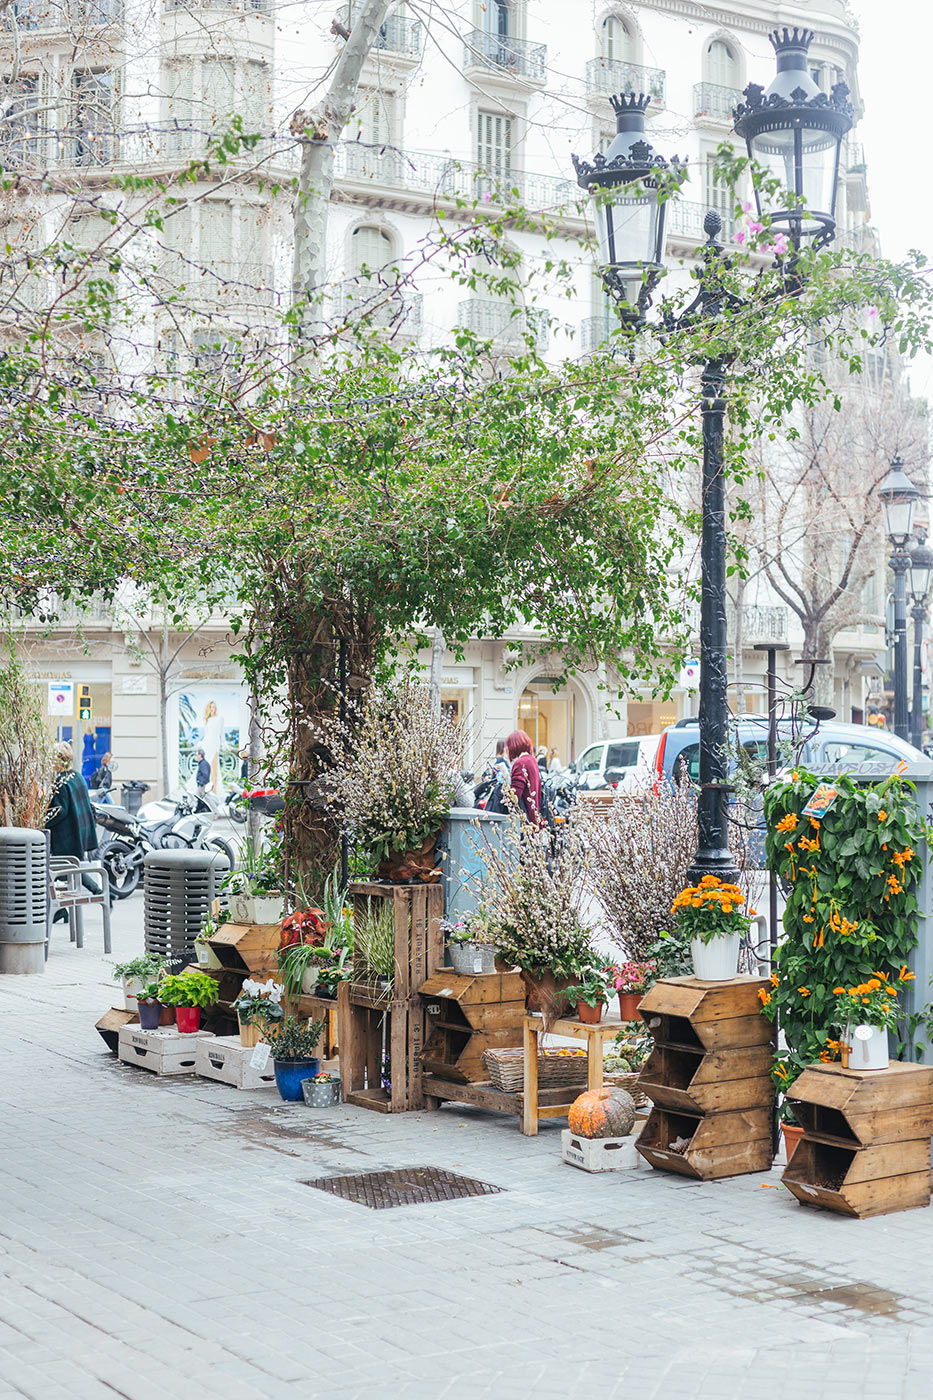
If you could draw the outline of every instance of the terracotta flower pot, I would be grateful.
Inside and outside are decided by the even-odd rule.
[[[605,1003],[601,1002],[595,1006],[591,1006],[583,1001],[577,1001],[577,1014],[578,1020],[585,1024],[599,1024],[602,1018]]]
[[[638,1009],[644,996],[643,992],[619,992],[620,1017],[624,1021],[633,1021],[638,1020]]]
[[[435,861],[435,849],[437,838],[436,834],[427,838],[417,851],[409,851],[390,857],[378,866],[377,873],[379,879],[395,883],[438,883],[441,872]]]
[[[781,1128],[784,1140],[787,1161],[789,1164],[797,1146],[804,1134],[804,1128],[796,1124],[782,1123]]]
[[[159,1027],[172,1026],[176,1025],[175,1008],[170,1006],[162,1006],[160,1003]]]

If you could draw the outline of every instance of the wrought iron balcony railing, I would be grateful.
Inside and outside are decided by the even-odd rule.
[[[649,94],[656,103],[664,105],[666,97],[666,71],[641,66],[636,64],[596,57],[586,63],[586,94],[610,94],[631,91]]]
[[[475,163],[432,154],[365,145],[361,142],[348,142],[337,147],[336,174],[339,180],[369,182],[446,198],[495,204],[520,204],[531,210],[573,209],[583,201],[583,193],[573,181],[545,175],[513,170],[492,172]]]
[[[371,328],[384,329],[394,334],[413,338],[420,334],[423,324],[423,295],[409,290],[382,288],[376,278],[364,279],[338,289],[333,299],[334,313],[342,319],[366,320]]]
[[[754,647],[758,642],[786,642],[788,634],[788,608],[783,605],[742,604],[742,617],[743,647]],[[734,636],[736,621],[735,605],[727,602],[727,625],[730,635]]]
[[[581,323],[578,343],[581,348],[582,353],[591,353],[605,343],[619,324],[618,319],[608,314],[604,314],[585,318]]]
[[[60,30],[64,29],[82,31],[89,27],[103,26],[122,22],[124,15],[124,0],[12,0],[11,4],[0,14],[0,29],[12,30],[14,22],[20,31],[50,30]]]
[[[667,202],[666,232],[668,237],[675,237],[685,240],[693,240],[697,247],[706,240],[703,223],[710,206],[703,203],[687,201],[674,198]],[[719,209],[723,222],[722,241],[732,241],[736,230],[734,215]]]
[[[480,68],[510,73],[533,82],[545,82],[548,50],[545,44],[533,43],[508,36],[500,36],[473,29],[465,36],[463,61],[465,70]]]
[[[519,344],[528,333],[533,336],[538,349],[546,349],[549,333],[549,318],[546,312],[537,308],[526,308],[509,302],[474,297],[458,305],[458,324],[484,338],[507,344]]]
[[[396,13],[388,17],[381,26],[374,45],[374,50],[416,57],[421,54],[423,45],[423,27],[420,21],[408,15]],[[351,7],[345,4],[338,13],[338,21],[347,27],[351,27]]]
[[[693,90],[695,116],[704,117],[731,122],[734,107],[743,99],[741,90],[725,86],[705,82],[695,84]]]

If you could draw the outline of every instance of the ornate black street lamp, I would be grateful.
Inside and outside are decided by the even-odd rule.
[[[922,748],[923,726],[923,693],[922,660],[923,627],[926,618],[931,579],[933,575],[933,551],[927,546],[925,529],[921,526],[918,530],[918,543],[910,552],[909,580],[914,626],[913,704],[911,716],[911,742],[917,748]]]
[[[907,547],[911,537],[914,509],[920,493],[904,472],[902,459],[896,456],[891,461],[890,470],[877,490],[884,512],[886,532],[893,551],[888,563],[894,575],[894,729],[898,737],[908,740],[906,578],[910,563]]]
[[[786,235],[788,254],[777,259],[785,273],[783,295],[801,289],[795,258],[806,239],[818,248],[833,239],[840,145],[853,120],[845,84],[836,84],[830,97],[819,91],[806,66],[812,30],[775,30],[769,37],[777,55],[777,76],[767,91],[750,84],[735,114],[735,132],[746,140],[751,155],[779,178],[782,187],[773,198],[768,190],[756,194],[761,213],[769,218],[773,229]],[[702,491],[698,850],[689,878],[696,882],[708,872],[727,879],[736,873],[728,842],[728,745],[725,487],[723,465],[726,359],[709,359],[700,370],[703,453]],[[601,267],[607,288],[617,298],[623,320],[634,328],[642,324],[663,269],[665,205],[683,179],[684,164],[657,153],[645,137],[646,95],[631,92],[610,99],[617,121],[617,134],[605,155],[596,155],[591,163],[573,158],[579,184],[595,196]],[[681,316],[681,324],[719,318],[742,308],[739,299],[722,286],[721,214],[711,209],[703,220],[707,239],[697,295]]]

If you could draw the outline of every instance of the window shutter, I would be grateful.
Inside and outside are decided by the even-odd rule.
[[[627,63],[632,61],[632,44],[631,35],[626,24],[620,17],[610,16],[603,21],[603,56],[607,61]]]
[[[479,111],[478,119],[477,163],[492,176],[507,177],[511,172],[511,119],[502,115]]]
[[[385,266],[392,259],[392,244],[389,235],[382,230],[371,226],[361,226],[354,230],[351,239],[352,273],[358,275],[363,272],[364,267],[370,271],[375,271]]]
[[[731,50],[727,44],[720,40],[714,40],[708,47],[708,81],[715,85],[731,88],[735,88],[737,84],[737,70],[735,60]]]

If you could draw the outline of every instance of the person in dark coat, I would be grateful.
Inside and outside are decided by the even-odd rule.
[[[509,785],[514,795],[518,810],[538,830],[543,829],[546,824],[541,812],[541,782],[539,768],[533,752],[532,742],[526,731],[516,730],[506,738],[506,751],[511,764]]]
[[[100,766],[92,774],[88,783],[89,788],[96,791],[96,801],[103,803],[112,804],[111,790],[113,781],[111,765],[112,754],[108,752],[103,755]]]
[[[207,791],[212,785],[212,772],[210,763],[206,759],[204,748],[198,748],[195,755],[198,760],[196,772],[196,784],[198,795],[203,799]]]
[[[89,852],[96,850],[98,841],[93,813],[85,780],[73,768],[73,750],[69,743],[61,742],[55,748],[55,761],[58,777],[51,799],[45,825],[50,834],[50,850],[52,856],[71,856],[83,861]],[[86,873],[81,875],[83,886],[95,893],[100,893],[100,885]],[[55,917],[56,921],[67,921],[67,911],[59,910]]]

